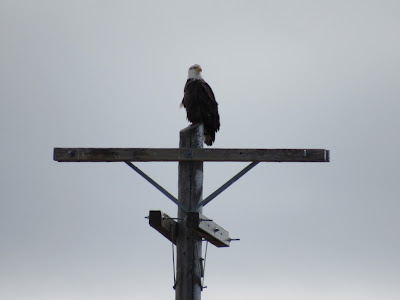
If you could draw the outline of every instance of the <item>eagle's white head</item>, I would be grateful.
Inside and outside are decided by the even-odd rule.
[[[188,71],[188,79],[203,79],[201,74],[202,70],[202,69],[199,64],[194,64],[196,65],[191,66]]]

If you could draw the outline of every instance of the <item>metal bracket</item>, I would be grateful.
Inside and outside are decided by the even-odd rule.
[[[236,181],[259,163],[258,161],[254,161],[233,177],[223,185],[205,199],[196,205],[192,210],[192,211],[196,211],[197,210],[202,206],[204,206],[214,199],[216,197],[225,190]]]
[[[214,192],[205,199],[196,205],[191,211],[196,211],[201,207],[206,205],[235,182],[249,171],[259,163],[259,161],[254,161],[234,176]],[[188,212],[185,206],[180,202],[171,194],[156,182],[150,177],[129,161],[125,161],[126,164],[134,170],[151,184],[155,187],[168,198],[181,208],[184,212]]]
[[[180,202],[172,195],[166,190],[151,178],[137,167],[135,165],[128,161],[125,161],[126,164],[134,170],[151,184],[155,187],[162,193],[166,196],[177,205],[184,211],[186,212],[188,211],[184,205]]]

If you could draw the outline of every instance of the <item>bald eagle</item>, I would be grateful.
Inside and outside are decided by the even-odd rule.
[[[211,146],[215,140],[215,134],[220,128],[220,122],[218,110],[218,103],[216,102],[214,94],[211,88],[204,80],[201,75],[202,69],[199,65],[195,64],[188,69],[188,78],[184,88],[184,96],[180,106],[186,107],[187,118],[192,124],[203,123],[204,127],[204,142],[209,146]]]

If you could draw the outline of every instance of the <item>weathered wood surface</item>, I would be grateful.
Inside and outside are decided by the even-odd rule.
[[[177,274],[175,290],[176,300],[200,300],[202,287],[201,278],[201,270],[200,263],[202,244],[202,238],[187,226],[186,221],[187,213],[178,207],[178,217],[181,221],[178,224],[178,232],[176,241],[177,251]],[[189,210],[196,206],[202,199],[203,187],[203,161],[179,161],[178,184],[178,200]],[[180,148],[203,148],[203,126],[196,125],[185,129],[180,132]],[[199,207],[197,211],[201,212],[203,207]]]
[[[193,148],[186,147],[184,148],[54,148],[54,160],[61,162],[100,162],[133,161],[236,161],[287,162],[329,162],[329,150],[321,149],[234,149],[212,148],[213,149]]]
[[[149,222],[150,226],[157,230],[159,232],[165,237],[173,243],[176,244],[177,223],[174,219],[170,217],[165,213],[161,211],[150,211],[149,214]]]
[[[187,212],[187,222],[188,226],[198,233],[201,237],[208,241],[217,247],[230,247],[230,241],[229,232],[220,226],[210,219],[198,212]]]

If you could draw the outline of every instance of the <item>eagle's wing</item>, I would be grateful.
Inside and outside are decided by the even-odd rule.
[[[218,104],[216,100],[213,92],[210,86],[203,80],[201,80],[201,84],[207,96],[208,97],[201,99],[204,101],[201,101],[203,107],[202,111],[203,119],[205,124],[208,124],[207,128],[211,131],[216,132],[219,130],[220,126],[220,122],[218,110]]]
[[[215,133],[220,129],[220,123],[218,111],[218,103],[216,102],[214,94],[210,86],[203,80],[196,80],[188,79],[184,89],[184,97],[180,106],[185,106],[187,113],[187,119],[193,123],[203,123],[204,127],[205,141],[207,145],[211,145],[215,139]]]

